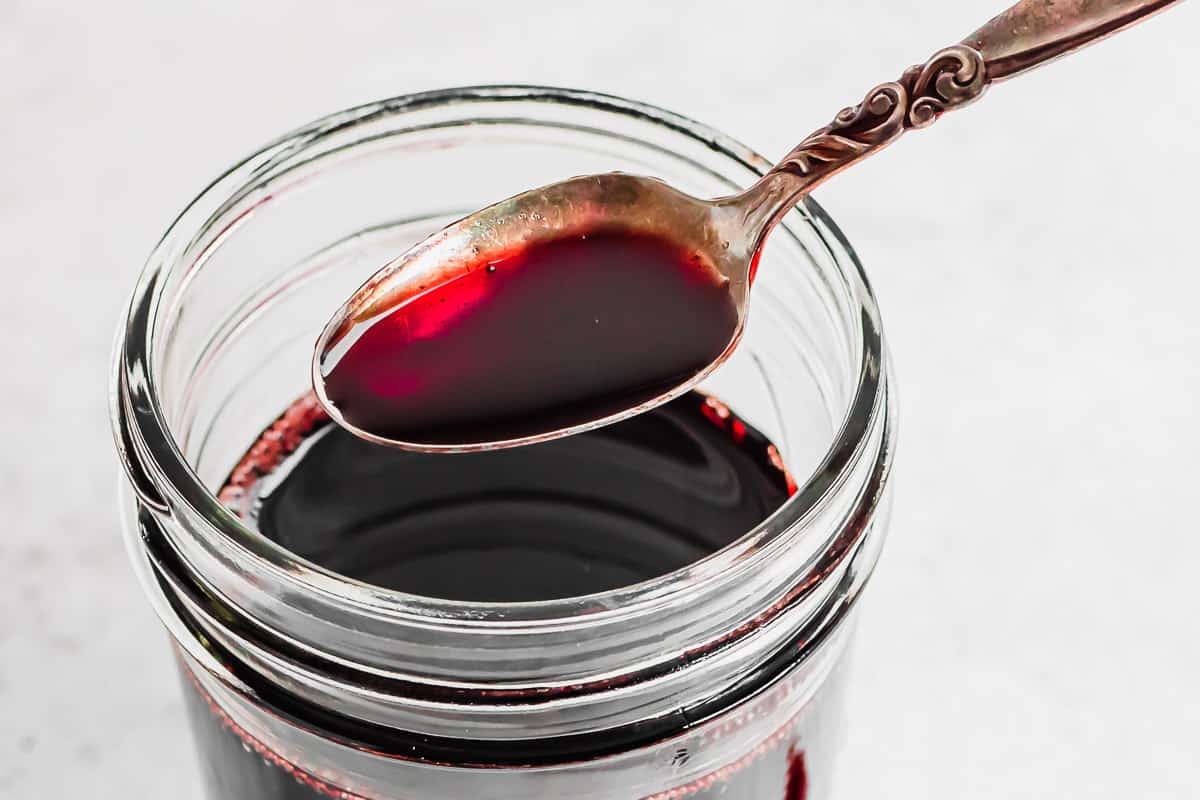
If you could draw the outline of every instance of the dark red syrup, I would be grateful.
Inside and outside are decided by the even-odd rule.
[[[598,592],[648,579],[693,562],[731,543],[776,510],[796,490],[773,443],[721,402],[693,392],[642,415],[576,436],[507,450],[447,455],[417,453],[371,444],[334,425],[311,394],[293,404],[253,442],[219,493],[221,502],[265,535],[297,554],[337,572],[394,589],[465,601],[540,600]],[[365,800],[330,768],[316,773],[276,752],[230,718],[199,684],[188,680],[186,694],[210,795],[227,800]],[[796,748],[805,717],[804,711],[734,761],[643,800],[804,800],[808,788],[802,755]],[[421,771],[416,767],[394,800],[434,800],[418,783]],[[718,738],[754,721],[756,714],[733,709],[729,718],[710,732]],[[385,748],[364,728],[358,747],[382,752]],[[466,743],[461,758],[472,765],[487,762]],[[287,713],[307,720],[323,718],[290,705]]]
[[[263,433],[231,475],[219,497],[264,534],[296,554],[343,575],[393,589],[439,598],[488,602],[536,601],[595,593],[633,584],[681,568],[726,546],[756,526],[784,502],[794,489],[774,445],[718,401],[693,392],[641,415],[575,436],[510,449],[458,454],[419,454],[367,442],[332,424],[311,396],[297,402]]]
[[[385,438],[422,444],[462,444],[523,438],[603,418],[648,401],[694,376],[723,354],[738,330],[738,312],[727,281],[701,254],[654,235],[623,231],[602,231],[532,244],[526,249],[481,261],[461,277],[430,288],[349,334],[345,351],[321,364],[327,396],[350,425]]]

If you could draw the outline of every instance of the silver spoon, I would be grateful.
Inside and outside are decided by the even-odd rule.
[[[928,127],[945,112],[977,100],[989,84],[1012,77],[1118,31],[1179,0],[1023,0],[959,43],[938,51],[922,65],[911,67],[897,80],[874,87],[860,104],[842,110],[830,124],[811,134],[756,183],[737,195],[710,200],[693,198],[656,179],[620,173],[578,177],[513,196],[451,224],[384,266],[337,310],[317,340],[311,373],[317,398],[335,421],[355,434],[372,441],[418,451],[467,451],[521,445],[580,432],[632,416],[683,394],[713,371],[734,350],[744,324],[756,256],[769,232],[798,201],[830,177],[886,147],[909,129]],[[709,364],[691,372],[651,398],[597,417],[558,424],[495,441],[402,441],[356,426],[329,397],[325,381],[333,364],[361,332],[432,286],[454,280],[496,256],[536,243],[583,235],[602,227],[636,231],[676,242],[703,255],[725,281],[738,318],[724,351]]]

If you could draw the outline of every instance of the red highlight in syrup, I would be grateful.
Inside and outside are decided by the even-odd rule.
[[[727,281],[703,256],[664,239],[641,233],[604,231],[532,244],[529,248],[479,263],[463,275],[406,299],[399,307],[352,330],[346,351],[322,366],[326,395],[348,424],[383,438],[421,444],[464,444],[521,438],[598,420],[644,403],[692,378],[722,356],[737,334],[739,315]]]

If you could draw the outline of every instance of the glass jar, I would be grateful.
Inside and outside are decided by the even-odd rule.
[[[123,502],[131,558],[176,649],[210,797],[225,800],[291,798],[748,798],[828,798],[852,610],[881,549],[894,430],[888,375],[875,301],[849,245],[817,204],[807,201],[787,216],[762,255],[746,335],[735,356],[702,386],[769,437],[799,485],[784,506],[726,548],[663,577],[587,597],[520,603],[466,603],[416,596],[358,582],[299,559],[244,524],[215,495],[245,449],[277,414],[308,388],[310,348],[328,313],[380,264],[445,223],[500,197],[569,176],[615,169],[657,176],[699,197],[727,194],[753,181],[769,163],[716,131],[651,106],[593,93],[532,87],[480,87],[409,95],[335,114],[275,141],[222,175],[181,214],[155,250],[136,288],[117,349],[112,401],[118,447],[128,476]]]

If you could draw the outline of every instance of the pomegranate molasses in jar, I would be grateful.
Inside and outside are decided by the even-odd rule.
[[[183,212],[154,251],[134,293],[116,352],[112,399],[117,445],[127,476],[122,498],[125,532],[137,571],[174,647],[207,797],[213,800],[426,800],[566,798],[581,800],[819,800],[832,797],[846,657],[857,602],[883,543],[894,432],[889,377],[875,301],[848,243],[814,202],[789,213],[763,252],[745,336],[735,355],[694,392],[625,422],[547,443],[486,453],[418,454],[367,444],[333,425],[311,396],[309,364],[317,335],[331,311],[380,265],[455,218],[521,190],[575,175],[615,170],[655,175],[699,197],[719,196],[751,183],[769,163],[710,128],[646,105],[591,93],[530,87],[485,87],[411,95],[335,114],[272,143],[220,177]]]

